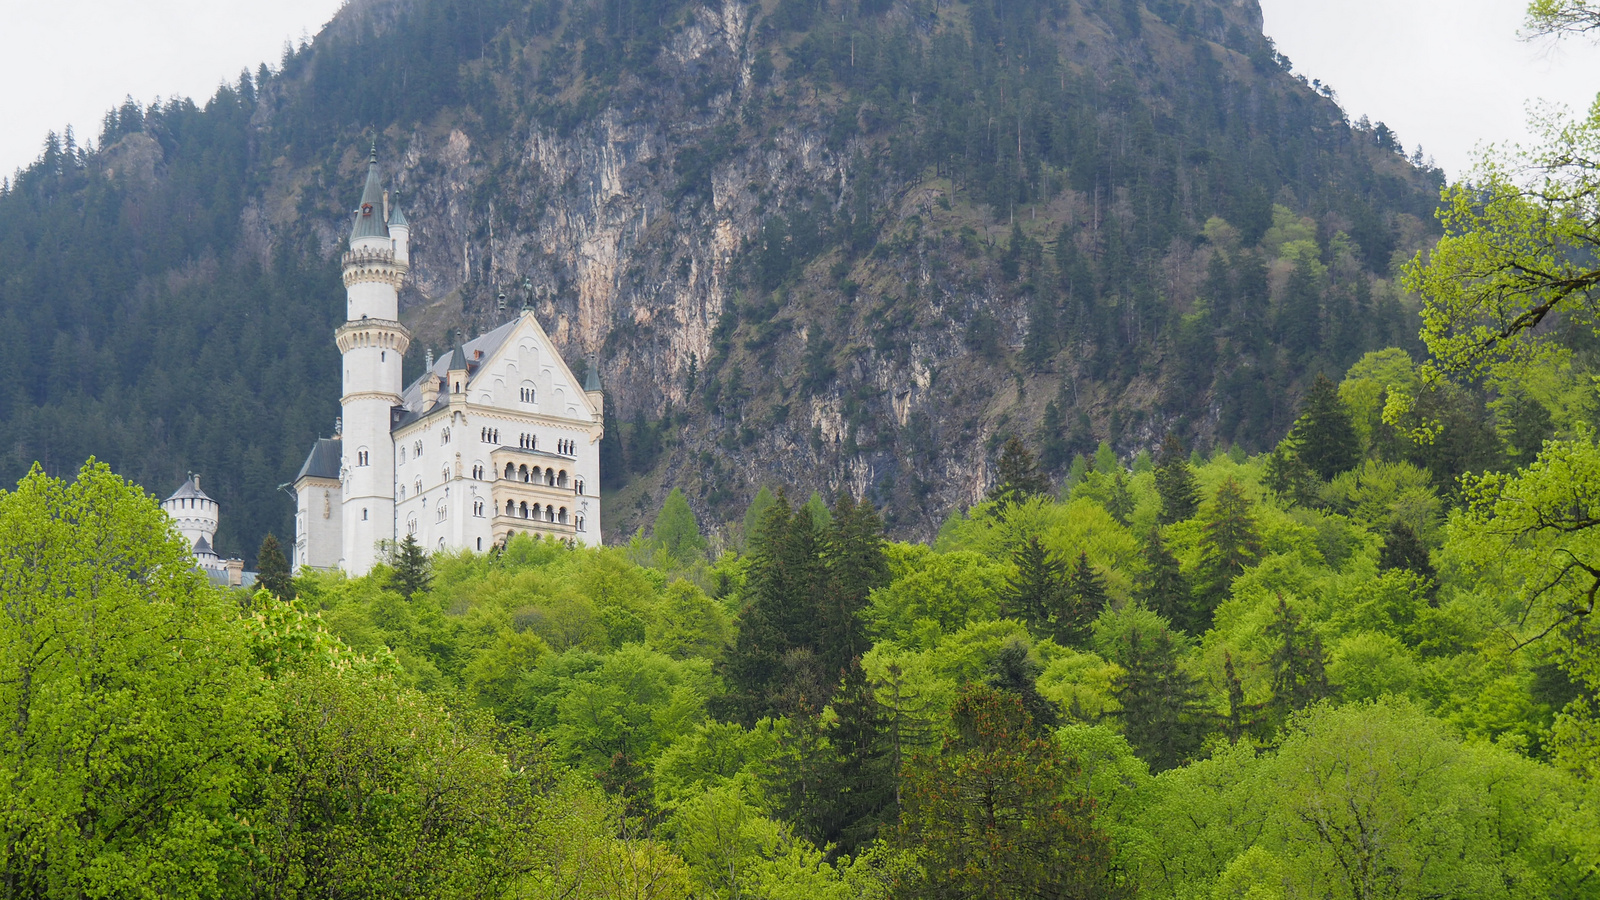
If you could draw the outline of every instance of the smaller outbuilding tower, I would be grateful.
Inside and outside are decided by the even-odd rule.
[[[212,549],[219,524],[219,509],[217,503],[199,488],[199,476],[191,473],[186,480],[171,496],[161,503],[162,508],[174,520],[180,531],[195,549],[205,546],[205,552],[215,555]]]

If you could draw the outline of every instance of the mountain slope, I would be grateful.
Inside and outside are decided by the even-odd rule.
[[[57,471],[94,452],[156,491],[197,468],[224,503],[223,550],[248,554],[267,530],[289,531],[289,503],[275,490],[337,413],[337,357],[329,336],[342,308],[335,261],[368,142],[375,136],[413,224],[413,282],[402,294],[402,314],[419,336],[408,373],[455,328],[482,331],[527,294],[569,360],[597,356],[608,390],[607,521],[624,535],[677,484],[712,521],[735,520],[761,483],[858,492],[878,501],[896,533],[927,536],[948,509],[981,496],[1000,437],[1022,433],[1056,470],[1103,439],[1130,454],[1175,428],[1199,443],[1265,447],[1286,428],[1297,384],[1317,370],[1339,373],[1364,350],[1410,339],[1405,301],[1387,281],[1393,259],[1425,243],[1439,175],[1407,163],[1385,129],[1353,128],[1333,102],[1291,74],[1263,36],[1255,2],[787,0],[706,4],[657,0],[372,0],[349,4],[317,39],[196,108],[186,101],[112,112],[93,151],[56,142],[0,198],[0,342],[20,364],[0,376],[0,440],[10,478],[36,458]]]

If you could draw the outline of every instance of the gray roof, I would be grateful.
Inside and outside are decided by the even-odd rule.
[[[402,394],[403,413],[393,420],[392,428],[399,428],[427,414],[433,407],[423,410],[421,381],[429,375],[444,377],[451,371],[461,368],[455,361],[458,352],[470,360],[487,360],[495,353],[516,328],[519,319],[513,319],[504,324],[463,344],[458,344],[457,349],[443,355],[435,361],[433,366],[405,388]],[[441,394],[434,407],[448,405],[448,394]]]
[[[597,357],[591,357],[588,362],[584,388],[585,392],[596,392],[602,390]]]
[[[400,193],[397,188],[393,193],[391,201],[390,214],[388,225],[392,228],[399,227],[409,227],[408,222],[400,207]]]
[[[193,552],[196,556],[213,555],[217,555],[203,534],[196,541],[193,548]]]
[[[449,371],[470,371],[473,354],[465,350],[464,346],[459,340],[449,358]]]
[[[301,469],[293,481],[297,482],[306,477],[338,479],[340,475],[342,448],[341,438],[318,438]]]
[[[360,206],[356,212],[354,225],[351,236],[351,241],[368,237],[389,237],[388,228],[383,218],[383,193],[379,176],[375,147],[369,160],[369,167]]]
[[[193,475],[190,475],[180,487],[170,496],[167,500],[182,499],[212,499],[198,488]]]

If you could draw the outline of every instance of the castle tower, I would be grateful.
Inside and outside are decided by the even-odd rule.
[[[365,575],[380,558],[380,542],[394,540],[395,472],[394,445],[391,438],[392,410],[401,403],[402,377],[401,360],[409,345],[410,333],[398,322],[398,290],[408,269],[408,229],[397,207],[392,217],[381,184],[374,148],[359,209],[355,213],[348,251],[343,255],[343,280],[347,290],[347,322],[335,331],[343,367],[341,471],[343,569],[352,576]]]
[[[193,549],[203,545],[208,553],[214,545],[215,534],[219,526],[219,509],[217,503],[199,488],[199,476],[190,474],[185,482],[168,498],[161,503],[161,507],[173,520]]]

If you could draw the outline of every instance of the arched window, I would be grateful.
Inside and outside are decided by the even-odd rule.
[[[568,472],[564,469],[559,472],[556,482],[556,486],[564,488],[567,487],[568,479]]]
[[[568,516],[568,511],[566,507],[561,507],[558,512],[557,521],[561,524],[567,524]]]
[[[551,522],[555,522],[555,512],[552,505],[545,505],[545,520]]]
[[[423,453],[423,442],[419,439],[414,442],[413,447],[413,456],[417,458],[421,457]]]
[[[359,449],[357,452],[357,466],[364,467],[369,465],[369,451],[365,449]]]
[[[474,501],[473,508],[474,516],[480,518],[484,516],[485,503],[480,499]]]
[[[508,516],[514,515],[515,511],[515,506],[513,500],[508,500],[506,506],[505,514]]]
[[[414,536],[417,532],[418,528],[418,520],[414,517],[409,517],[406,524],[407,533]]]
[[[518,509],[521,517],[525,519],[529,517],[528,512],[528,504],[524,501],[519,504]]]
[[[450,443],[450,428],[444,428],[441,433],[440,441],[441,445]]]
[[[518,476],[522,482],[529,482],[529,474],[528,467],[524,464],[518,466]]]
[[[536,388],[530,383],[524,382],[520,390],[520,399],[522,403],[529,404],[536,403]]]
[[[420,477],[414,481],[414,492],[420,496],[422,492],[422,483]]]
[[[448,482],[450,478],[450,471],[448,466],[441,468],[441,482]]]
[[[406,488],[404,484],[399,485],[399,492],[398,499],[402,501],[406,498]]]
[[[584,517],[581,513],[575,516],[575,530],[580,531],[580,532],[585,530]]]
[[[504,478],[509,480],[513,478],[515,474],[513,463],[508,462],[505,467],[504,474]]]
[[[545,469],[545,482],[547,486],[555,486],[556,482],[555,477],[555,470],[551,469]]]
[[[362,508],[362,520],[367,521],[369,517],[367,508]]]
[[[398,462],[403,465],[406,461],[406,449],[403,445],[399,447],[398,454]]]
[[[443,553],[446,549],[445,539],[441,537],[438,542],[438,550]]]
[[[473,465],[472,476],[475,480],[484,480],[485,468],[481,463]]]
[[[582,495],[584,492],[584,482],[582,478],[574,478],[574,485],[575,493]]]

